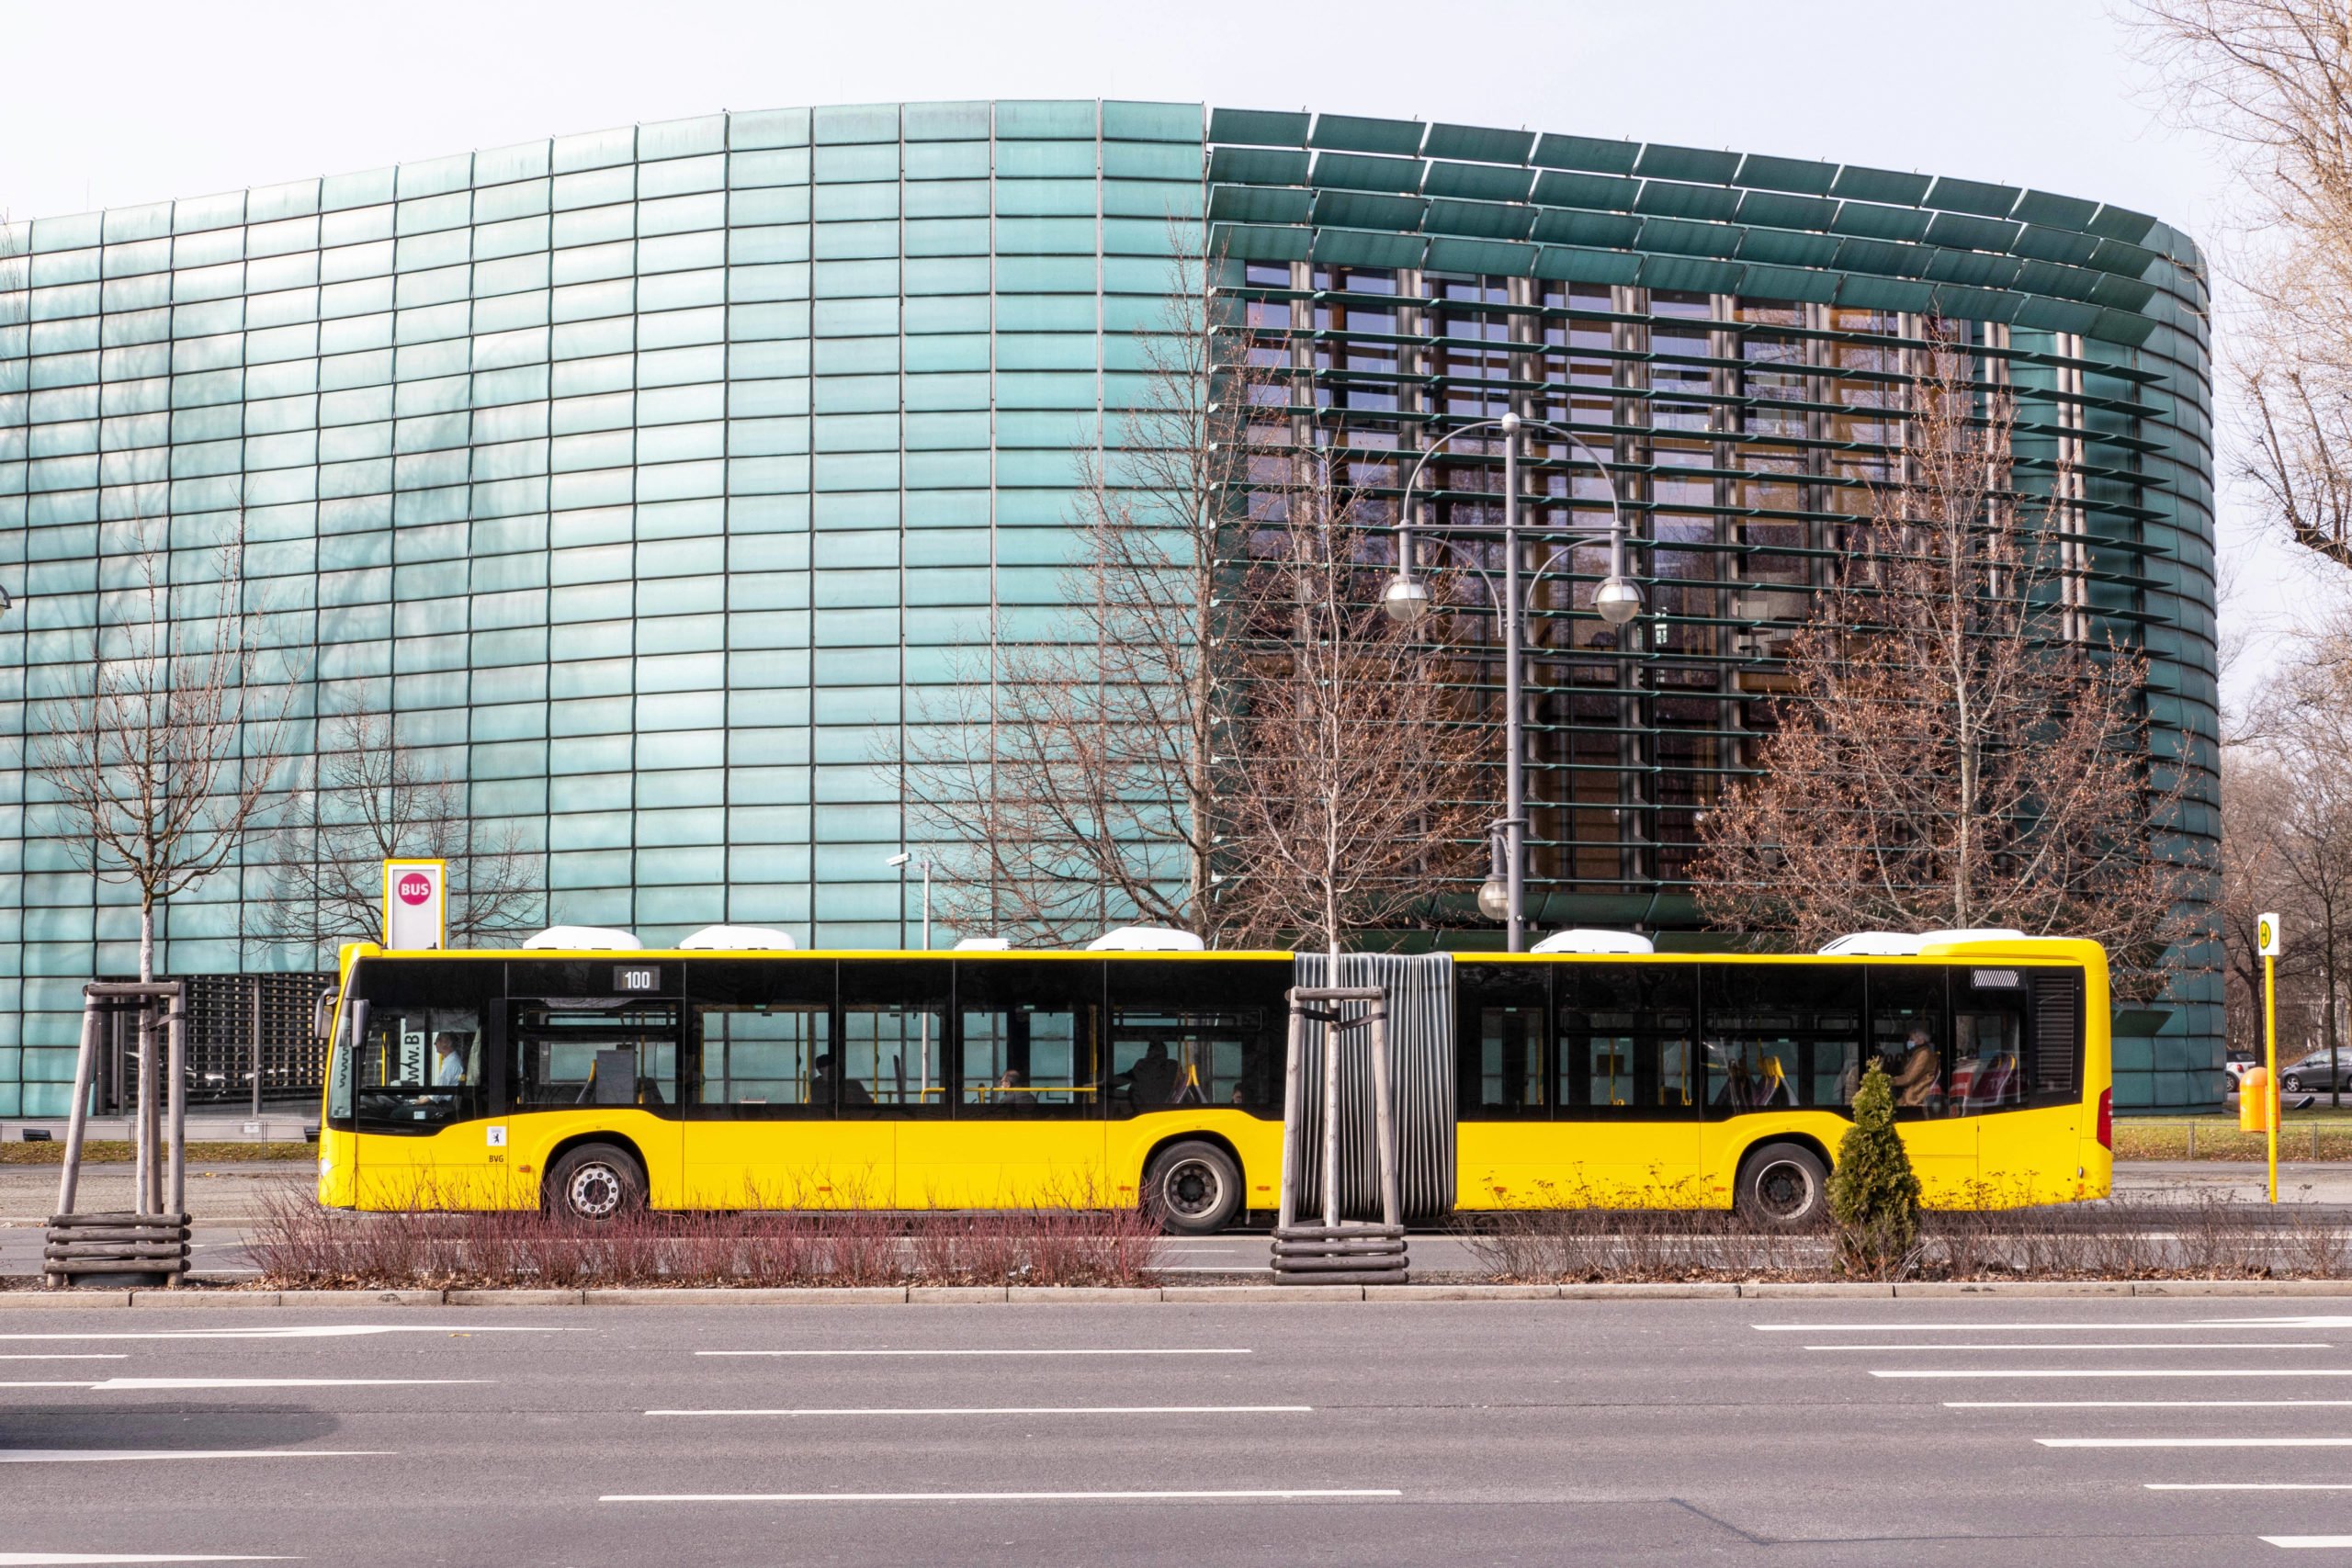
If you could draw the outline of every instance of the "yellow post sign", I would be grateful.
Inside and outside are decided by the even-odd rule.
[[[2267,1081],[2262,1090],[2267,1098],[2268,1200],[2274,1206],[2278,1201],[2278,1133],[2280,1106],[2278,1098],[2275,996],[2275,963],[2280,950],[2279,917],[2274,912],[2264,912],[2257,916],[2257,951],[2264,962],[2264,1003]]]

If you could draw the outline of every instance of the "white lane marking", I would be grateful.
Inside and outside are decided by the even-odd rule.
[[[188,1377],[177,1378],[112,1378],[87,1385],[96,1391],[401,1386],[469,1384],[488,1383],[493,1380],[481,1379]]]
[[[890,1349],[762,1349],[701,1350],[694,1353],[701,1357],[786,1357],[808,1358],[857,1357],[1017,1357],[1250,1355],[1248,1348],[1073,1348],[1057,1349],[949,1348]]]
[[[2352,1448],[2352,1437],[2215,1438],[2211,1437],[2165,1437],[2162,1438],[2040,1438],[2033,1440],[2041,1446],[2062,1449],[2175,1449],[2308,1448]]]
[[[0,1354],[0,1361],[36,1360],[69,1360],[127,1359],[129,1353],[55,1352],[48,1353]]]
[[[2037,1369],[1871,1370],[1871,1377],[1893,1379],[1963,1379],[1984,1378],[2055,1379],[2177,1378],[2290,1378],[2352,1377],[2352,1369]]]
[[[0,1334],[0,1341],[174,1340],[220,1338],[248,1339],[289,1339],[371,1336],[400,1333],[446,1335],[462,1334],[585,1332],[577,1325],[489,1325],[436,1324],[420,1325],[310,1325],[81,1333]]]
[[[1274,1500],[1302,1498],[1361,1498],[1402,1496],[1400,1488],[1268,1489],[1033,1492],[789,1493],[761,1494],[645,1494],[600,1495],[599,1502],[797,1502],[819,1503],[1143,1501],[1166,1500]]]
[[[2352,1483],[2143,1483],[2144,1489],[2173,1491],[2339,1491],[2352,1490]]]
[[[2324,1536],[2266,1536],[2259,1538],[2267,1543],[2285,1549],[2352,1549],[2352,1535],[2328,1535]]]
[[[266,1388],[440,1385],[484,1383],[492,1380],[477,1379],[277,1378],[131,1378],[97,1381],[44,1382],[0,1382],[0,1388],[68,1388],[96,1392]]]
[[[2296,1400],[2225,1399],[2222,1400],[2114,1400],[1973,1402],[1945,1401],[1945,1407],[1958,1409],[2174,1408],[2281,1408],[2352,1406],[2352,1400]]]
[[[652,1409],[644,1413],[650,1416],[963,1416],[1125,1415],[1312,1413],[1313,1407],[1305,1405],[1201,1405],[1071,1407],[1040,1406],[972,1407],[836,1407],[708,1409]]]
[[[1803,1348],[1809,1351],[1868,1352],[1980,1350],[1996,1351],[2168,1350],[2218,1350],[2222,1349],[2311,1350],[2334,1348],[2325,1342],[2154,1342],[2024,1343],[2011,1342],[1975,1344],[1945,1343],[1808,1345]]]
[[[2126,1331],[2170,1332],[2207,1328],[2287,1328],[2303,1330],[2352,1327],[2352,1317],[2289,1316],[2144,1322],[1989,1322],[1792,1323],[1753,1324],[1750,1327],[1762,1332],[1829,1332],[1887,1333],[1964,1331],[1973,1332]]]
[[[37,1565],[168,1563],[187,1562],[239,1562],[270,1561],[301,1561],[305,1559],[274,1555],[207,1555],[40,1552],[0,1552],[0,1568],[33,1568]]]
[[[226,1459],[350,1457],[392,1457],[391,1450],[0,1450],[0,1463],[97,1462]]]

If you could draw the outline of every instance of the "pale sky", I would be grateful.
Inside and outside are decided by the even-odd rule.
[[[1965,6],[1880,0],[1351,0],[1338,6],[872,1],[861,4],[514,3],[83,5],[0,0],[0,36],[12,66],[0,98],[0,213],[34,218],[350,171],[570,132],[739,108],[934,98],[1125,97],[1454,120],[1853,162],[2035,186],[2149,211],[2205,243],[2227,177],[2207,147],[2160,123],[2120,25],[2099,0],[1972,0]],[[2241,621],[2289,619],[2333,581],[2225,503],[2222,548],[2238,565]]]

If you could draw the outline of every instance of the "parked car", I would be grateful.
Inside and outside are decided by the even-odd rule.
[[[2284,1095],[2310,1091],[2326,1092],[2352,1087],[2352,1045],[2338,1047],[2332,1075],[2329,1052],[2323,1050],[2311,1053],[2292,1062],[2282,1065],[2279,1077],[2279,1089]]]
[[[2260,1058],[2250,1051],[2232,1049],[2227,1054],[2223,1067],[2233,1091],[2240,1086],[2246,1071],[2259,1064]]]

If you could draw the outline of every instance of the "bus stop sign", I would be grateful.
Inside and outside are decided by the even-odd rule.
[[[446,947],[446,863],[439,860],[386,860],[384,863],[385,888],[384,946],[392,951],[432,951]]]
[[[2275,913],[2265,912],[2257,916],[2257,956],[2275,957],[2280,954],[2279,917]]]

